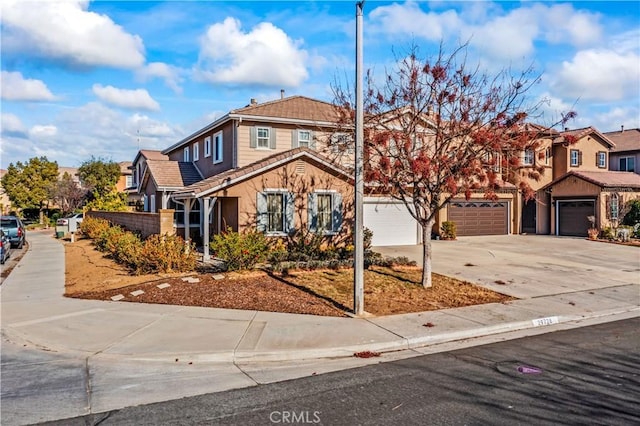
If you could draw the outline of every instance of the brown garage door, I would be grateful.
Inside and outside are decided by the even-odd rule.
[[[471,202],[454,200],[449,204],[448,213],[448,220],[455,222],[457,226],[457,235],[462,236],[485,235],[499,235],[508,233],[508,203],[488,202]]]
[[[590,226],[590,223],[587,218],[589,216],[595,215],[595,205],[594,201],[581,201],[558,201],[558,217],[559,221],[558,226],[558,234],[566,236],[587,236],[587,231]]]

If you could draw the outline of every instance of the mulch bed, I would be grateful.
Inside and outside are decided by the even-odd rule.
[[[195,276],[201,281],[197,283],[184,282],[181,278],[167,278],[151,282],[109,290],[67,294],[68,297],[99,300],[108,300],[117,295],[126,296],[120,301],[188,306],[192,306],[294,313],[324,316],[347,317],[345,313],[329,302],[266,274],[255,274],[247,278],[238,277],[215,280],[212,275],[202,274]],[[167,282],[171,287],[161,289],[156,286]],[[136,296],[130,294],[137,290],[144,290],[143,294]]]

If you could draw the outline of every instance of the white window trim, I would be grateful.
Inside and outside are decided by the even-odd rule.
[[[297,134],[298,138],[297,145],[299,147],[303,147],[302,143],[306,143],[305,147],[310,148],[311,148],[312,144],[312,139],[311,131],[307,130],[298,130]],[[304,140],[300,137],[304,134],[308,135],[308,139]]]
[[[619,157],[618,160],[618,164],[620,171],[630,171],[629,168],[629,161],[630,159],[633,160],[634,164],[634,168],[633,172],[637,171],[636,170],[635,157],[633,156],[625,156],[623,157]],[[625,160],[625,167],[623,170],[620,166],[620,164],[621,160]]]
[[[600,168],[606,168],[607,166],[607,157],[606,152],[602,151],[599,151],[598,154],[598,162],[597,166]]]
[[[571,148],[569,158],[570,156],[570,166],[573,167],[578,167],[579,165],[579,158],[580,154],[579,150],[572,149]],[[574,152],[575,154],[575,164],[574,161]]]
[[[535,161],[535,150],[531,149],[528,149],[524,151],[523,156],[523,165],[527,166],[531,166],[534,165]]]
[[[216,164],[223,162],[223,132],[219,131],[214,135],[213,140],[213,163]],[[218,140],[220,145],[218,147]],[[218,138],[219,135],[219,139]]]
[[[324,229],[314,231],[322,235],[328,235],[326,236],[336,235],[339,233],[339,229],[333,229],[334,224],[333,221],[333,212],[335,208],[335,199],[339,192],[335,190],[322,189],[318,189],[313,191],[314,194],[319,195],[331,195],[330,222],[332,226],[331,230]],[[319,213],[316,204],[316,210],[315,214],[318,215]],[[306,227],[310,226],[308,223]],[[307,205],[307,210],[309,207]]]
[[[545,150],[545,165],[549,165],[550,163],[551,155],[552,151],[551,147],[547,147]]]
[[[282,225],[283,231],[271,231],[268,229],[269,225],[269,221],[267,220],[265,229],[264,234],[267,236],[287,236],[286,227],[286,223],[287,219],[286,215],[287,211],[286,198],[289,191],[282,189],[266,189],[262,191],[267,197],[267,208],[266,213],[268,218],[269,213],[268,208],[268,196],[276,194],[282,196]]]
[[[189,147],[185,147],[183,150],[183,161],[185,162],[189,162],[190,160],[190,156]]]
[[[211,136],[207,136],[204,140],[204,156],[205,158],[211,156]]]
[[[197,142],[196,141],[193,145],[193,161],[198,161],[199,159],[199,143]]]
[[[261,150],[271,150],[270,143],[271,137],[271,133],[272,129],[269,127],[256,127],[256,149]],[[262,146],[260,145],[260,141],[265,139],[259,136],[260,130],[265,130],[267,131],[266,142],[266,146]]]
[[[618,194],[611,194],[610,201],[610,219],[613,220],[618,220],[619,218],[619,198]],[[615,209],[614,211],[614,207],[615,205]],[[614,212],[615,210],[615,214],[614,216]]]

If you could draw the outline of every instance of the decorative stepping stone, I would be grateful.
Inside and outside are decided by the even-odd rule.
[[[211,277],[215,280],[221,280],[225,278],[225,276],[221,274],[216,274]]]
[[[117,301],[121,300],[125,298],[125,296],[121,294],[117,294],[119,295],[112,296],[111,299],[113,301]]]
[[[197,278],[193,278],[187,281],[190,283],[199,283],[200,281],[201,280]]]
[[[162,283],[162,284],[157,285],[157,288],[162,289],[170,287],[170,284],[166,283]]]
[[[143,290],[137,290],[130,293],[133,296],[138,296],[145,293],[144,292]]]

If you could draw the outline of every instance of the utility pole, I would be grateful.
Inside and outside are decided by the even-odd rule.
[[[355,224],[354,231],[354,311],[355,315],[360,316],[364,314],[364,274],[363,199],[364,187],[363,172],[363,91],[363,14],[364,0],[356,3],[356,82],[355,86],[356,94],[355,148],[355,216],[354,220]]]

